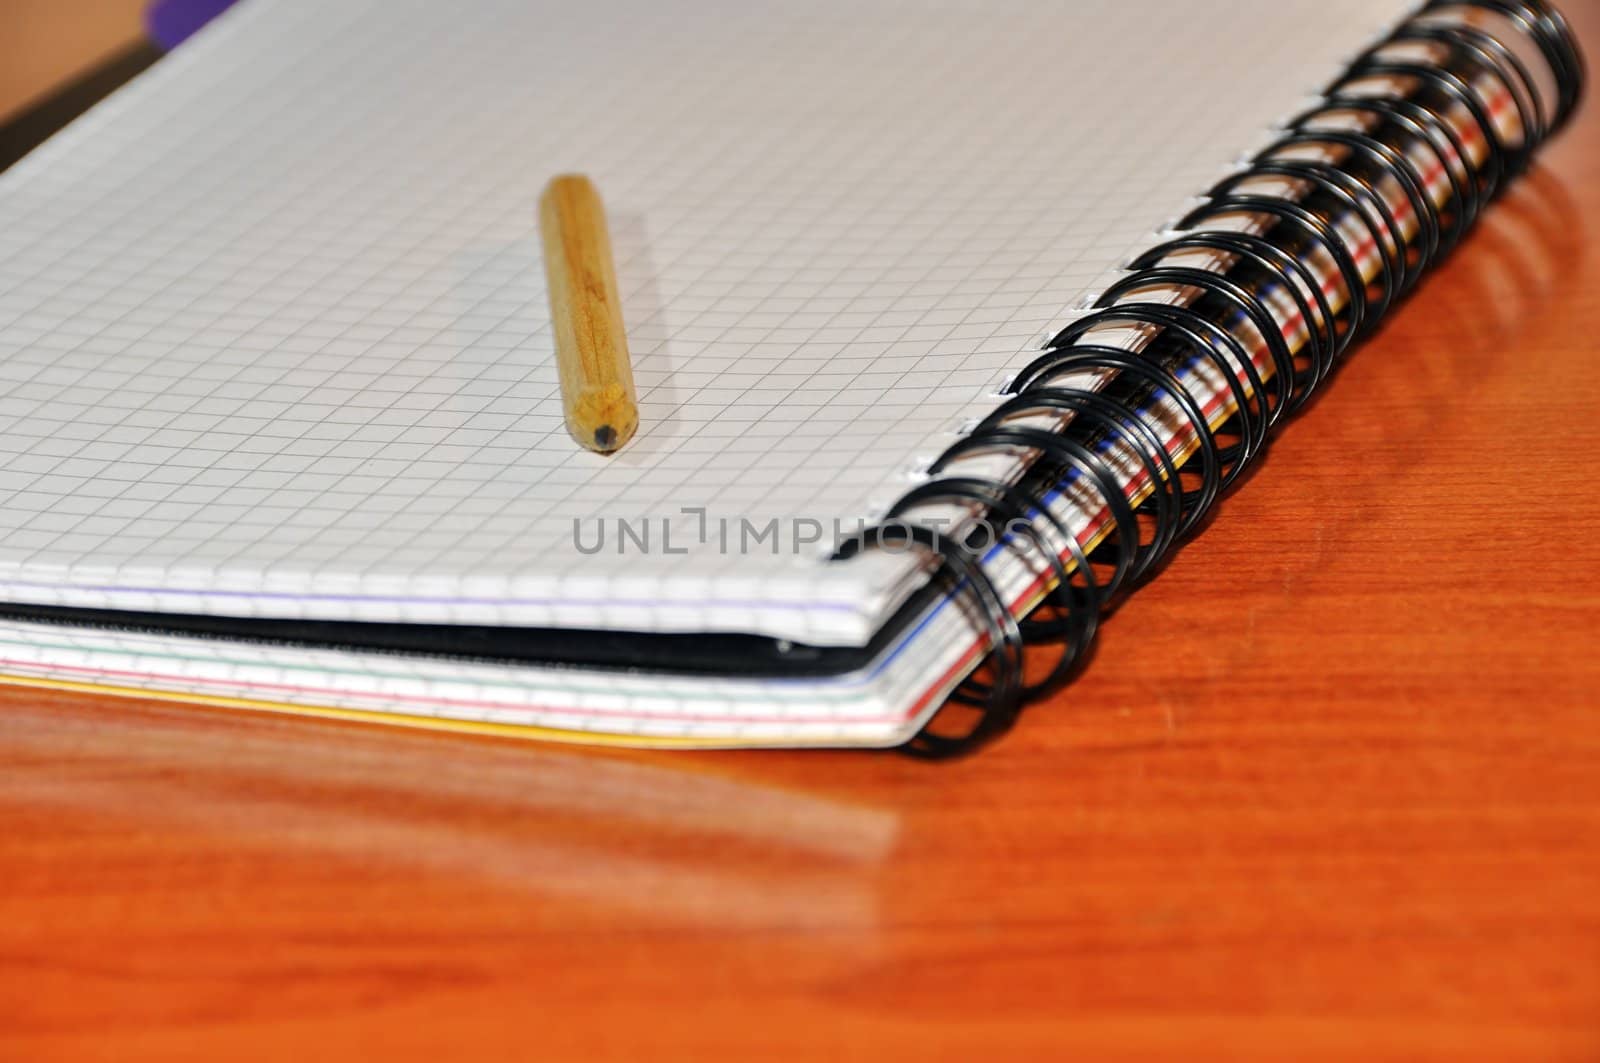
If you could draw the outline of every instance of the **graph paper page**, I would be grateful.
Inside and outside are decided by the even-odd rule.
[[[907,577],[906,558],[822,561],[834,538],[883,513],[925,464],[995,402],[995,390],[1131,250],[1406,9],[1394,0],[1198,5],[1172,0],[1067,5],[915,0],[812,0],[806,3],[248,0],[0,178],[0,599],[237,615],[685,630],[745,630],[815,642],[864,642]],[[639,398],[640,434],[612,458],[580,451],[564,430],[537,227],[537,194],[551,175],[586,172],[605,196]]]

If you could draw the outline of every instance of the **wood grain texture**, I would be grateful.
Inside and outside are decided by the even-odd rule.
[[[627,443],[639,425],[635,386],[602,199],[591,181],[583,175],[563,174],[550,179],[540,198],[540,228],[566,428],[581,447],[609,453]]]
[[[0,691],[0,1057],[37,1059],[280,1058],[294,1052],[404,1060],[470,1056],[750,1058],[976,1058],[980,1053],[1083,1058],[1600,1060],[1600,490],[1600,112],[1591,104],[1536,168],[1338,376],[1202,533],[1109,623],[1084,678],[978,757],[934,766],[891,755],[605,753],[18,690]],[[1600,53],[1600,2],[1565,4],[1591,54]]]

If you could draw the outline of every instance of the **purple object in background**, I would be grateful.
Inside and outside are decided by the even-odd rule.
[[[213,18],[232,5],[235,0],[155,0],[146,7],[144,14],[144,27],[150,40],[164,50],[169,51],[200,29]]]

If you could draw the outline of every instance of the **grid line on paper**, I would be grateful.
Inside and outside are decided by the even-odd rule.
[[[250,0],[0,179],[0,577],[10,595],[116,606],[188,596],[219,612],[377,619],[649,626],[659,619],[621,601],[707,610],[706,626],[772,627],[774,609],[840,614],[880,589],[795,551],[735,553],[680,538],[688,554],[580,554],[570,538],[575,520],[682,520],[682,505],[755,521],[868,518],[903,490],[907,468],[944,445],[1075,299],[1280,110],[1285,87],[1352,50],[1369,19],[1308,0],[1193,14],[1176,0],[1144,0],[1083,11],[1018,3],[823,0],[782,9],[698,0],[669,6],[612,0],[556,11],[504,0],[449,6],[368,0]],[[532,205],[545,177],[567,168],[589,171],[607,198],[644,423],[638,438],[611,460],[577,452],[563,427]],[[1375,15],[1392,14],[1393,0],[1360,0]]]

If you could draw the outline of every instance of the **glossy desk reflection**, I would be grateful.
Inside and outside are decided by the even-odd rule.
[[[888,754],[634,754],[585,751],[15,689],[0,690],[0,1055],[279,1058],[294,1051],[411,1059],[473,1052],[582,1058],[910,1055],[1265,1058],[1307,1056],[1600,1059],[1600,497],[1591,488],[1600,442],[1600,274],[1591,246],[1600,218],[1600,127],[1592,107],[1333,381],[1205,530],[1111,620],[1083,678],[978,757],[935,767]],[[1600,4],[1566,4],[1593,53]]]

